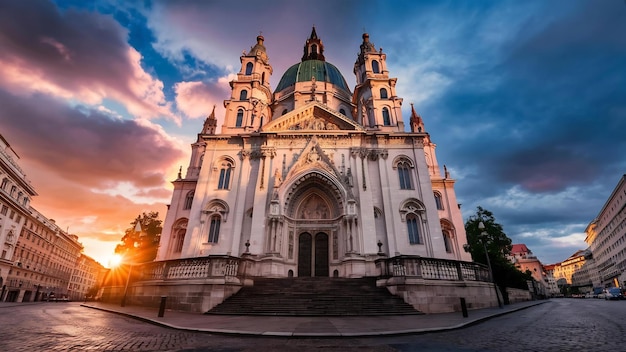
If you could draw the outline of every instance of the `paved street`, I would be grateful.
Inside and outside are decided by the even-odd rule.
[[[314,339],[310,338],[279,338],[232,336],[183,331],[161,327],[119,315],[82,307],[77,303],[46,303],[0,306],[0,351],[166,351],[299,351],[508,351],[583,351],[620,350],[626,343],[625,331],[626,301],[607,301],[595,299],[554,299],[547,303],[498,317],[470,327],[451,331],[389,337],[335,338]]]

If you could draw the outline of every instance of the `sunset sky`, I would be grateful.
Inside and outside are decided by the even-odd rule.
[[[586,246],[584,230],[599,212],[626,169],[626,4],[625,0],[585,1],[568,0],[504,1],[298,1],[245,1],[1,0],[0,5],[0,131],[20,157],[18,161],[38,193],[31,205],[80,238],[86,253],[105,265],[130,222],[143,211],[157,211],[164,217],[178,169],[187,167],[190,148],[214,104],[220,122],[224,111],[222,101],[230,96],[228,83],[240,68],[239,55],[254,45],[256,36],[262,33],[274,73],[269,81],[274,89],[284,71],[301,59],[303,45],[313,25],[325,45],[325,59],[339,68],[353,89],[355,81],[352,71],[364,30],[374,44],[385,51],[390,76],[398,78],[397,92],[404,100],[403,113],[406,122],[413,102],[437,148],[439,163],[446,166],[457,182],[456,189],[465,220],[481,206],[491,211],[514,243],[525,243],[544,264],[559,262]]]

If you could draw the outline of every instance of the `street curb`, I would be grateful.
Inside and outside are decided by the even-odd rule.
[[[124,316],[155,325],[168,328],[185,331],[197,332],[236,336],[263,337],[279,337],[318,338],[357,337],[370,337],[393,336],[419,334],[455,330],[479,324],[487,320],[540,305],[550,301],[544,300],[531,305],[516,308],[492,314],[487,316],[475,319],[455,325],[438,327],[397,330],[370,332],[360,332],[340,333],[342,332],[328,333],[286,332],[272,331],[258,332],[239,330],[192,328],[179,326],[148,318],[133,314],[105,308],[82,304],[80,306],[106,312]]]

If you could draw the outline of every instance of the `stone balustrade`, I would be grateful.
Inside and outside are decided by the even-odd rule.
[[[417,256],[397,256],[390,258],[382,258],[377,260],[376,264],[380,271],[381,277],[411,277],[432,280],[444,280],[475,281],[490,282],[488,268],[482,264],[450,260],[430,258],[425,258]]]

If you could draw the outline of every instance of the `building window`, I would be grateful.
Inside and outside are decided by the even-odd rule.
[[[246,75],[251,75],[252,73],[253,68],[253,64],[250,62],[246,64],[245,76]]]
[[[8,207],[6,205],[2,205],[2,210],[1,208],[0,214],[5,215],[6,215],[8,211]]]
[[[407,223],[407,233],[410,244],[423,244],[422,231],[422,221],[425,215],[425,209],[422,203],[418,200],[413,198],[404,202],[400,209],[401,220]]]
[[[288,111],[287,109],[284,109],[281,114],[281,115],[285,115]]]
[[[246,100],[247,98],[247,92],[248,94],[247,90],[242,90],[240,93],[239,101],[240,100]]]
[[[184,241],[186,229],[181,229],[177,231],[175,241],[176,241],[175,244],[174,252],[177,253],[183,252],[182,251]]]
[[[243,122],[243,116],[244,112],[243,109],[239,109],[237,113],[236,120],[236,127],[241,127]]]
[[[386,89],[385,88],[381,88],[380,91],[380,98],[382,99],[386,99],[388,98],[388,94]]]
[[[400,189],[412,189],[411,179],[410,172],[411,169],[409,163],[405,161],[402,161],[397,164],[397,168],[399,177]]]
[[[5,189],[8,183],[8,179],[6,178],[5,177],[2,181],[2,183],[0,187],[1,189]]]
[[[385,107],[382,109],[383,123],[385,126],[389,126],[391,125],[390,116],[388,108]]]
[[[210,220],[210,224],[208,242],[211,243],[217,243],[219,239],[219,235],[221,220],[219,216],[220,215],[213,215]]]
[[[419,230],[419,221],[418,217],[414,214],[408,214],[406,220],[408,233],[409,243],[412,244],[420,244],[421,242],[421,238]]]
[[[437,209],[440,210],[444,210],[441,196],[439,193],[435,192],[434,195],[435,200]]]
[[[16,190],[17,192],[17,188],[16,186],[12,186],[11,188],[10,195],[11,197],[15,196]]]
[[[218,189],[229,189],[231,173],[232,168],[232,164],[228,162],[224,162],[221,166],[219,175],[218,184]]]
[[[184,205],[183,209],[191,209],[192,204],[194,196],[194,192],[193,191],[189,191],[186,196]]]
[[[342,107],[339,111],[342,115],[346,115],[346,113],[344,109]]]
[[[380,70],[378,61],[374,60],[372,62],[372,69],[373,73],[377,74],[380,73]]]
[[[447,231],[442,231],[444,242],[445,249],[447,253],[452,253],[452,249],[451,238],[450,233]]]

